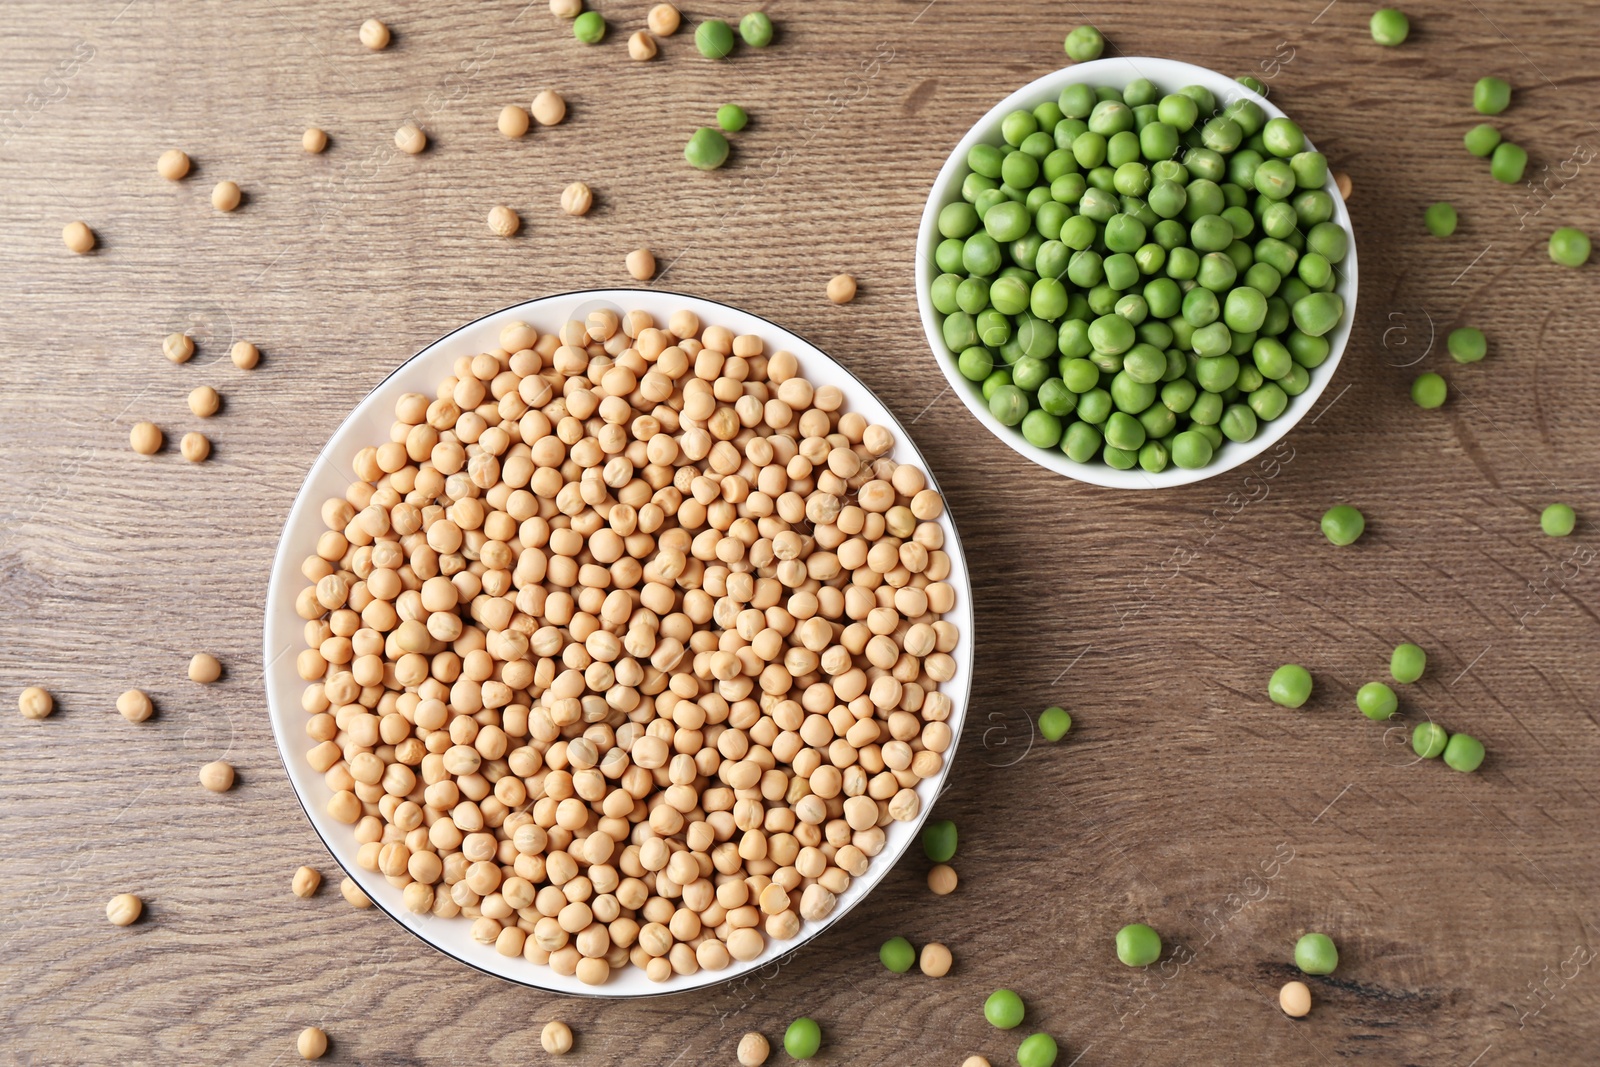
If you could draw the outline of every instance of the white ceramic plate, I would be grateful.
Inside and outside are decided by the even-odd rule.
[[[792,941],[772,941],[758,959],[657,984],[631,966],[615,973],[605,986],[591,987],[520,957],[508,958],[469,937],[470,921],[413,914],[402,906],[401,893],[381,875],[358,867],[353,829],[330,818],[325,809],[330,794],[322,777],[306,761],[311,746],[299,700],[305,687],[294,662],[303,644],[303,622],[295,612],[294,599],[306,583],[299,569],[323,528],[319,507],[328,497],[342,497],[350,482],[351,459],[363,446],[388,441],[395,401],[407,391],[433,395],[457,357],[496,347],[501,327],[519,319],[546,333],[597,308],[648,311],[663,325],[673,311],[688,307],[704,322],[763,337],[769,351],[787,349],[798,357],[802,374],[817,385],[835,385],[845,392],[846,408],[892,430],[897,440],[891,457],[923,468],[931,488],[938,488],[920,453],[894,415],[850,372],[802,338],[757,316],[708,300],[652,290],[592,290],[542,298],[496,312],[452,331],[399,366],[357,405],[318,456],[289,514],[273,565],[265,609],[265,686],[274,736],[299,801],[332,855],[381,910],[422,940],[465,964],[517,983],[563,993],[608,997],[636,997],[680,992],[724,983],[769,964],[815,937],[845,915],[878,884],[916,838],[956,754],[953,742],[942,773],[919,784],[923,812],[915,822],[889,824],[886,845],[865,876],[854,879],[827,920],[803,923],[800,935]],[[959,538],[947,512],[941,519],[957,602],[948,618],[960,629],[956,678],[943,688],[955,704],[949,722],[955,741],[960,739],[971,681],[973,642],[969,579]]]
[[[1115,57],[1074,65],[1036,79],[996,104],[957,144],[935,181],[919,227],[915,284],[922,323],[938,366],[969,411],[999,439],[1021,455],[1057,473],[1092,484],[1125,489],[1152,489],[1188,484],[1218,475],[1251,460],[1285,436],[1312,408],[1332,378],[1346,348],[1355,314],[1357,290],[1356,242],[1347,208],[1331,177],[1324,187],[1334,200],[1334,220],[1350,235],[1349,254],[1337,268],[1340,279],[1334,290],[1344,299],[1345,317],[1329,336],[1330,356],[1310,374],[1309,388],[1290,400],[1280,417],[1262,424],[1257,436],[1243,444],[1225,439],[1208,466],[1192,471],[1172,465],[1153,475],[1138,467],[1123,472],[1098,461],[1078,464],[1058,449],[1042,449],[1028,443],[1017,428],[1005,426],[990,413],[979,384],[962,377],[942,340],[941,316],[931,304],[929,289],[937,272],[933,253],[940,239],[936,220],[941,207],[959,200],[968,151],[978,143],[1002,144],[999,128],[1005,114],[1057,99],[1062,88],[1074,84],[1121,87],[1139,77],[1147,78],[1166,94],[1188,85],[1202,85],[1215,95],[1219,108],[1240,97],[1255,101],[1272,118],[1286,115],[1271,102],[1223,74],[1189,63],[1150,57]]]

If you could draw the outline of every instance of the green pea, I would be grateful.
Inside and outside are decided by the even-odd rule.
[[[1079,418],[1098,427],[1105,423],[1113,408],[1112,397],[1106,389],[1097,387],[1080,395],[1077,408]]]
[[[1037,159],[1025,152],[1016,151],[1007,154],[1002,162],[1001,178],[1004,183],[1017,189],[1027,189],[1034,185],[1040,172],[1040,165]]]
[[[1313,686],[1311,674],[1302,666],[1295,664],[1285,664],[1274,671],[1269,681],[1268,690],[1269,699],[1274,703],[1289,708],[1298,708],[1304,705],[1311,695]]]
[[[906,938],[897,936],[890,939],[881,946],[879,956],[883,965],[893,973],[907,973],[915,963],[916,951]]]
[[[1333,284],[1333,268],[1325,257],[1315,252],[1307,252],[1297,262],[1297,276],[1314,291],[1324,291]]]
[[[1540,521],[1541,529],[1547,536],[1564,537],[1572,533],[1576,525],[1576,515],[1574,509],[1564,503],[1554,503],[1545,507],[1541,513]]]
[[[1276,383],[1286,396],[1291,397],[1301,395],[1309,386],[1309,374],[1301,365],[1294,364],[1287,375]]]
[[[969,149],[967,157],[967,165],[974,172],[991,179],[999,179],[1004,155],[1000,149],[992,145],[978,144]]]
[[[1005,426],[1015,426],[1022,422],[1029,409],[1029,401],[1025,392],[1013,383],[998,387],[988,399],[988,406],[992,415]]]
[[[1002,387],[1011,385],[1011,377],[1008,369],[1002,368],[996,368],[981,384],[980,392],[986,404],[994,392]]]
[[[1176,466],[1186,469],[1198,469],[1207,465],[1212,459],[1214,452],[1212,444],[1206,436],[1196,430],[1192,429],[1177,434],[1173,439],[1171,447],[1171,459]]]
[[[1038,726],[1041,734],[1049,741],[1056,742],[1066,735],[1070,729],[1072,722],[1070,714],[1058,705],[1047,709],[1039,715]]]
[[[949,273],[959,272],[963,269],[964,241],[954,238],[946,238],[935,248],[935,263],[942,272]]]
[[[785,1051],[794,1059],[810,1059],[816,1055],[821,1046],[822,1034],[819,1024],[810,1018],[802,1017],[793,1021],[786,1030],[784,1040]]]
[[[1395,681],[1404,684],[1416,682],[1424,673],[1426,666],[1426,654],[1423,649],[1413,643],[1402,643],[1393,650],[1390,663],[1390,672]]]
[[[1061,378],[1053,377],[1046,380],[1040,387],[1037,394],[1037,400],[1041,410],[1059,418],[1072,415],[1076,407],[1077,395],[1067,387]]]
[[[735,43],[734,32],[727,22],[715,18],[699,24],[695,30],[694,39],[696,47],[703,56],[714,59],[725,59],[732,51]]]
[[[1183,414],[1189,411],[1198,396],[1198,389],[1194,382],[1180,377],[1165,383],[1160,392],[1160,398],[1164,406],[1176,414]]]
[[[1220,115],[1207,121],[1201,129],[1200,135],[1202,143],[1206,148],[1218,153],[1229,153],[1239,148],[1243,141],[1245,134],[1240,125],[1232,119]]]
[[[1482,763],[1485,756],[1484,745],[1469,735],[1458,733],[1450,737],[1443,752],[1443,759],[1446,764],[1455,770],[1468,773],[1475,771]]]
[[[1310,293],[1294,303],[1291,310],[1296,327],[1302,332],[1310,336],[1319,337],[1333,330],[1342,318],[1344,307],[1342,298],[1337,293],[1325,292]]]
[[[1070,360],[1077,360],[1090,355],[1094,350],[1088,338],[1088,322],[1069,317],[1060,324],[1057,335],[1057,349],[1060,354]],[[1090,382],[1085,388],[1092,388],[1094,383]],[[1084,389],[1074,389],[1076,393]]]
[[[1050,366],[1042,359],[1026,355],[1014,363],[1012,367],[1013,382],[1025,392],[1035,392],[1050,375]]]
[[[1075,62],[1088,62],[1099,58],[1103,52],[1104,40],[1100,32],[1094,26],[1084,25],[1074,29],[1067,34],[1064,40],[1064,50],[1069,59]]]
[[[1486,354],[1487,340],[1481,330],[1471,327],[1461,327],[1451,332],[1447,338],[1447,349],[1455,360],[1460,363],[1472,363],[1482,360]]]
[[[1512,90],[1509,83],[1497,77],[1482,77],[1475,83],[1472,96],[1474,110],[1486,115],[1496,115],[1506,110],[1510,103]]]
[[[584,11],[574,19],[573,32],[576,39],[584,43],[593,44],[599,43],[605,36],[607,29],[607,25],[604,18],[598,11]]]
[[[1032,288],[1030,296],[1030,307],[1033,314],[1039,318],[1053,320],[1057,319],[1065,313],[1068,305],[1068,294],[1062,283],[1055,278],[1045,277],[1036,282]]]
[[[1448,387],[1445,379],[1437,373],[1425,372],[1414,379],[1410,392],[1411,398],[1417,406],[1426,410],[1436,409],[1444,404],[1447,398]]]
[[[1281,415],[1286,408],[1288,395],[1285,389],[1278,383],[1269,382],[1248,393],[1247,401],[1251,409],[1261,420],[1270,421]]]
[[[1356,703],[1360,711],[1367,717],[1374,720],[1386,720],[1392,717],[1398,709],[1398,701],[1394,692],[1387,684],[1380,682],[1370,682],[1360,687],[1356,695]]]
[[[1215,97],[1207,88],[1197,85],[1190,85],[1180,88],[1179,93],[1190,98],[1195,102],[1200,113],[1208,113],[1214,111],[1216,107]]]
[[[1082,358],[1064,359],[1061,367],[1062,377],[1065,384],[1074,394],[1083,394],[1095,388],[1098,383],[1100,371],[1092,362]]]
[[[1448,746],[1449,734],[1446,729],[1433,722],[1423,722],[1413,728],[1411,734],[1411,744],[1414,752],[1420,758],[1431,759],[1440,757]]]
[[[774,35],[774,27],[770,18],[765,12],[750,12],[742,18],[739,25],[740,36],[750,47],[763,48],[770,44]]]
[[[973,233],[963,244],[961,265],[968,274],[993,275],[998,271],[1001,265],[1001,252],[998,242],[986,233]]]
[[[1088,116],[1097,100],[1094,90],[1090,85],[1074,84],[1063,89],[1058,97],[1058,105],[1066,117],[1080,119]],[[1090,27],[1080,27],[1080,29],[1093,29]]]
[[[1025,281],[1015,276],[1000,276],[989,286],[989,300],[994,309],[1004,315],[1015,315],[1027,308],[1032,289]]]
[[[1322,933],[1307,933],[1297,940],[1294,950],[1294,963],[1304,973],[1310,975],[1329,975],[1337,968],[1338,956],[1337,950],[1331,938]]]
[[[1497,128],[1489,124],[1479,124],[1467,132],[1463,139],[1465,147],[1471,154],[1480,158],[1488,158],[1501,142],[1502,138]]]
[[[989,305],[989,284],[983,277],[974,276],[963,280],[957,288],[956,299],[959,309],[974,316]]]
[[[1120,929],[1115,938],[1117,955],[1121,962],[1130,967],[1143,967],[1155,962],[1160,957],[1162,949],[1161,941],[1157,932],[1149,926],[1141,923],[1127,925]]]
[[[1232,335],[1225,323],[1217,322],[1195,330],[1191,338],[1192,347],[1198,357],[1217,357],[1221,356],[1231,358]]]
[[[716,115],[717,124],[725,131],[732,132],[742,131],[748,123],[748,114],[744,108],[736,104],[725,104],[718,108]],[[944,236],[966,236],[948,233]],[[949,205],[953,207],[959,205]]]
[[[1061,418],[1038,407],[1022,416],[1022,439],[1036,448],[1054,448],[1061,440]]]
[[[1528,159],[1528,155],[1525,149],[1509,141],[1501,141],[1493,150],[1491,161],[1491,174],[1494,179],[1506,184],[1516,184],[1521,183]]]
[[[1014,147],[1020,146],[1024,139],[1038,130],[1037,118],[1030,112],[1020,109],[1009,113],[1002,119],[1001,128],[1002,136],[1006,143]]]
[[[1192,98],[1181,94],[1167,94],[1157,103],[1159,120],[1180,132],[1184,132],[1192,128],[1198,117],[1199,109]]]
[[[1425,210],[1424,217],[1425,226],[1432,235],[1439,237],[1451,236],[1457,227],[1457,212],[1449,202],[1438,202],[1431,205]]]
[[[1589,259],[1591,252],[1591,243],[1587,234],[1582,230],[1572,227],[1563,227],[1554,231],[1549,238],[1548,251],[1551,259],[1555,264],[1573,267],[1582,266]]]
[[[1144,443],[1146,438],[1144,428],[1132,414],[1120,410],[1114,412],[1108,417],[1103,431],[1107,445],[1126,451],[1136,452]]]
[[[1161,441],[1152,439],[1146,441],[1145,445],[1139,450],[1138,459],[1139,466],[1148,473],[1159,473],[1166,469],[1170,461],[1170,451]]]
[[[1234,285],[1238,275],[1238,267],[1230,256],[1222,252],[1210,252],[1202,257],[1196,279],[1201,286],[1214,292],[1224,292]]]
[[[729,153],[729,146],[726,138],[719,130],[703,127],[696,130],[691,136],[684,149],[685,160],[693,167],[706,171],[717,169],[725,163]]]
[[[1303,189],[1320,189],[1327,183],[1328,169],[1326,158],[1320,151],[1298,151],[1290,159],[1290,165],[1295,177],[1296,187]]]
[[[1050,1035],[1041,1032],[1029,1036],[1020,1043],[1016,1055],[1018,1067],[1052,1067],[1058,1056],[1058,1045]]]
[[[1034,107],[1033,112],[1038,123],[1041,131],[1052,131],[1056,125],[1065,117],[1057,103],[1053,101],[1046,101]]]
[[[1325,337],[1313,337],[1296,330],[1289,333],[1285,342],[1297,364],[1308,369],[1314,369],[1322,364],[1331,352],[1331,346]]]
[[[1258,426],[1256,415],[1250,407],[1244,404],[1235,403],[1227,406],[1218,425],[1224,436],[1230,440],[1237,442],[1249,441],[1255,436]]]
[[[940,212],[936,223],[940,232],[945,238],[966,238],[978,227],[979,219],[972,205],[959,201],[946,205]]]
[[[1348,253],[1349,241],[1348,235],[1341,226],[1335,223],[1323,221],[1312,226],[1306,237],[1306,246],[1307,250],[1323,255],[1332,263],[1341,263]]]
[[[1266,113],[1259,104],[1247,98],[1239,97],[1229,102],[1223,110],[1222,114],[1239,125],[1244,135],[1248,137],[1261,131],[1267,119]]]
[[[1364,517],[1360,511],[1350,505],[1338,505],[1329,509],[1321,519],[1321,529],[1328,541],[1337,546],[1346,546],[1353,543],[1363,535],[1365,524]]]
[[[994,991],[985,1000],[983,1009],[986,1020],[994,1027],[1005,1030],[1013,1029],[1022,1023],[1025,1012],[1024,1004],[1020,996],[1011,990],[1002,988]]]
[[[1379,10],[1372,15],[1370,22],[1370,29],[1373,40],[1378,44],[1388,47],[1394,47],[1403,43],[1409,35],[1410,24],[1406,15],[1397,9],[1386,8]]]
[[[971,346],[962,351],[958,358],[958,369],[962,376],[971,381],[982,382],[994,371],[993,357],[988,349],[981,346]]]
[[[1077,421],[1069,426],[1062,442],[1062,450],[1072,461],[1086,463],[1093,459],[1102,447],[1103,438],[1097,428],[1088,421]]]

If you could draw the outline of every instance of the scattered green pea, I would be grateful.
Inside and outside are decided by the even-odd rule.
[[[1473,92],[1473,106],[1479,113],[1487,115],[1496,115],[1505,111],[1510,104],[1511,86],[1505,80],[1495,77],[1483,77],[1476,81]]]
[[[1550,258],[1555,264],[1572,267],[1580,267],[1586,263],[1591,253],[1591,240],[1584,231],[1573,227],[1564,227],[1556,230],[1550,236],[1548,247]]]
[[[1321,529],[1328,541],[1337,546],[1346,546],[1353,543],[1362,536],[1365,526],[1364,516],[1358,509],[1348,505],[1338,505],[1329,509],[1321,519]]]
[[[1116,951],[1121,962],[1130,967],[1143,967],[1155,962],[1161,955],[1162,947],[1159,934],[1148,925],[1137,923],[1127,925],[1120,929],[1116,936]]]
[[[1478,769],[1485,757],[1484,746],[1474,738],[1465,734],[1458,733],[1451,736],[1443,751],[1443,759],[1446,764],[1457,771],[1469,773]]]
[[[718,108],[716,115],[716,120],[721,129],[728,132],[738,132],[745,128],[749,119],[748,114],[744,108],[736,104],[725,104]]]
[[[880,960],[887,969],[895,973],[907,973],[915,963],[916,955],[915,949],[906,938],[897,936],[886,941],[880,948]]]
[[[1067,34],[1064,43],[1064,49],[1067,56],[1075,62],[1086,62],[1101,58],[1104,46],[1104,38],[1094,26],[1084,25],[1074,29]]]
[[[1407,39],[1410,29],[1409,19],[1403,12],[1393,8],[1386,8],[1376,11],[1372,16],[1370,22],[1371,35],[1375,42],[1386,47],[1393,47],[1401,44]]]
[[[684,157],[689,164],[698,169],[707,171],[717,169],[725,163],[729,153],[729,145],[725,136],[717,130],[705,127],[696,130],[687,143],[684,150]]]
[[[1421,408],[1431,410],[1442,406],[1447,399],[1448,387],[1446,380],[1435,372],[1425,372],[1414,380],[1411,387],[1411,398]]]
[[[599,43],[605,36],[607,29],[607,25],[604,18],[599,12],[591,10],[580,14],[574,19],[573,26],[574,35],[579,41],[590,44]]]
[[[1546,535],[1554,537],[1563,537],[1572,534],[1576,524],[1576,516],[1573,508],[1565,503],[1553,503],[1543,509],[1540,519],[1541,528]]]
[[[1250,75],[1242,75],[1235,78],[1235,81],[1261,96],[1266,96],[1268,91],[1267,86],[1257,78]]]
[[[1460,363],[1472,363],[1482,360],[1486,354],[1486,338],[1481,331],[1473,327],[1461,327],[1451,332],[1447,338],[1447,348],[1453,358]]]
[[[1321,933],[1307,933],[1298,939],[1294,949],[1294,963],[1304,973],[1310,975],[1327,975],[1333,973],[1338,963],[1338,952],[1331,938]]]
[[[1063,708],[1056,706],[1047,709],[1039,715],[1038,725],[1041,733],[1047,740],[1053,742],[1058,741],[1067,734],[1071,727],[1072,721],[1070,714]]]
[[[819,1024],[814,1020],[807,1017],[802,1017],[793,1021],[786,1030],[784,1040],[785,1051],[794,1059],[810,1059],[816,1055],[821,1046],[822,1034]]]
[[[1456,209],[1449,202],[1437,202],[1427,207],[1424,217],[1425,225],[1431,234],[1438,237],[1446,237],[1452,235],[1456,228],[1458,219]]]
[[[1008,989],[996,989],[985,1001],[983,1011],[987,1021],[996,1028],[1008,1030],[1017,1027],[1023,1021],[1025,1010],[1023,1002],[1019,995]]]
[[[765,12],[756,11],[745,15],[741,20],[739,26],[740,36],[747,45],[757,48],[764,48],[770,44],[774,35],[774,26],[769,16]]]
[[[1517,184],[1522,181],[1528,158],[1526,150],[1509,141],[1502,141],[1494,148],[1491,159],[1491,174],[1495,180],[1508,184]]]
[[[1386,720],[1392,717],[1398,709],[1398,701],[1394,692],[1387,684],[1380,682],[1371,682],[1361,686],[1356,695],[1356,703],[1360,711],[1368,718],[1379,721]]]
[[[947,863],[955,856],[958,844],[958,831],[955,823],[947,819],[930,821],[924,828],[921,835],[923,850],[928,859],[935,863]]]
[[[1411,643],[1402,643],[1395,648],[1391,655],[1390,672],[1395,681],[1404,684],[1414,683],[1425,673],[1427,659],[1425,651],[1420,647]]]
[[[1425,721],[1413,728],[1411,734],[1411,743],[1413,750],[1418,757],[1426,759],[1438,758],[1446,750],[1449,738],[1449,731],[1435,723]]]
[[[1302,666],[1295,664],[1285,664],[1274,671],[1269,681],[1268,692],[1269,698],[1272,702],[1288,708],[1298,708],[1304,705],[1312,694],[1313,682],[1310,673]]]
[[[715,19],[700,22],[695,31],[694,38],[697,49],[704,57],[721,60],[727,57],[732,51],[735,43],[734,32],[726,21]]]
[[[1473,155],[1482,158],[1488,158],[1503,139],[1497,128],[1489,124],[1479,124],[1467,132],[1463,138],[1466,149]]]
[[[1031,1035],[1020,1043],[1016,1055],[1018,1067],[1052,1067],[1056,1060],[1059,1052],[1057,1044],[1051,1036],[1042,1032]]]

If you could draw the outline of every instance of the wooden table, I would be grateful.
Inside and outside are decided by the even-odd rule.
[[[0,42],[0,358],[3,362],[0,691],[45,685],[59,705],[46,723],[0,714],[1,1059],[22,1064],[287,1063],[302,1025],[324,1025],[337,1063],[479,1063],[538,1060],[538,1027],[559,1015],[580,1034],[575,1063],[731,1063],[739,1034],[812,1014],[827,1030],[826,1063],[954,1064],[975,1051],[1009,1063],[1018,1036],[989,1029],[979,1004],[995,986],[1014,987],[1066,1050],[1060,1064],[1334,1063],[1489,1065],[1588,1061],[1600,1036],[1597,611],[1597,270],[1551,266],[1544,239],[1558,224],[1599,225],[1592,160],[1600,146],[1591,3],[1417,4],[1404,48],[1373,45],[1363,4],[1275,1],[1247,13],[1220,3],[773,2],[778,41],[713,65],[679,33],[652,63],[630,63],[624,44],[649,4],[608,1],[605,46],[582,47],[538,0],[361,5],[92,2],[7,4]],[[907,858],[868,902],[774,973],[717,992],[632,1003],[563,1000],[475,974],[337,896],[337,874],[291,794],[269,732],[261,690],[260,609],[279,528],[312,457],[344,413],[390,368],[449,328],[492,309],[555,290],[625,284],[624,253],[653,247],[659,286],[730,301],[794,327],[853,368],[911,426],[948,494],[973,562],[979,650],[972,709],[942,814],[962,826],[959,892],[932,898],[921,857]],[[1364,286],[1352,347],[1312,418],[1290,435],[1277,461],[1162,494],[1105,491],[1045,474],[987,435],[947,391],[920,331],[910,265],[924,194],[954,140],[1007,90],[1058,66],[1063,32],[1091,20],[1126,54],[1175,56],[1262,78],[1351,179]],[[1481,738],[1491,755],[1474,776],[1412,762],[1400,736],[1355,714],[1351,695],[1405,638],[1429,650],[1428,676],[1403,694],[1407,722],[1430,717]],[[1474,78],[1490,72],[1517,86],[1501,126],[1553,174],[1542,194],[1498,185],[1461,148]],[[1299,933],[1330,932],[1343,958],[1304,1022],[1274,1006]],[[752,112],[729,168],[708,176],[682,165],[681,142],[727,100]],[[945,980],[886,974],[873,954],[891,934],[950,943],[958,963]],[[548,85],[567,94],[568,123],[510,142],[494,132],[497,110]],[[206,382],[225,396],[209,463],[187,465],[169,443],[194,426],[184,395]],[[1145,973],[1116,963],[1111,934],[1136,919],[1161,930],[1170,955]],[[1300,712],[1266,703],[1266,675],[1288,660],[1314,671],[1318,695]],[[1337,501],[1362,507],[1369,532],[1346,550],[1322,541],[1316,519]],[[1459,368],[1442,353],[1445,332],[1467,322],[1489,334],[1489,359]],[[1436,413],[1414,408],[1406,387],[1423,366],[1447,374],[1452,400]],[[1033,737],[1031,717],[1053,702],[1073,709],[1075,730],[1057,747]],[[1540,535],[1539,508],[1561,498],[1584,516],[1567,541]],[[128,450],[128,426],[142,418],[168,428],[169,450],[152,459]],[[240,770],[231,794],[201,791],[196,767],[225,754]],[[132,727],[111,709],[117,693],[148,689],[160,714]],[[1428,238],[1421,210],[1444,197],[1462,212],[1455,237]],[[146,898],[142,923],[111,928],[101,908],[123,890]],[[221,685],[192,686],[183,666],[201,648],[227,664]],[[561,215],[559,190],[580,178],[598,192],[588,218]],[[69,255],[58,232],[79,217],[100,235],[93,256]],[[288,878],[304,862],[330,876],[316,901],[292,898]],[[420,157],[395,153],[390,137],[411,116],[433,141]],[[388,52],[366,53],[355,29],[371,13],[395,29]],[[496,202],[523,214],[518,238],[493,238],[482,220]],[[199,339],[193,363],[168,365],[159,341],[180,328]],[[156,177],[157,155],[186,148],[196,171],[181,184]],[[840,270],[861,278],[854,304],[829,306],[822,288]],[[209,188],[226,177],[246,191],[238,213],[214,212]],[[237,338],[260,345],[262,366],[245,374],[225,358]],[[325,156],[299,150],[308,125],[331,133]]]

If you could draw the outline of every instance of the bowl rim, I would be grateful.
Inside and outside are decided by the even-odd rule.
[[[321,493],[312,485],[329,470],[352,482],[332,456],[346,437],[366,433],[364,419],[389,393],[402,391],[396,381],[409,369],[420,374],[422,366],[483,350],[481,342],[465,343],[465,337],[528,316],[561,317],[585,307],[626,307],[625,300],[675,303],[705,317],[708,308],[723,326],[741,316],[759,325],[771,347],[794,350],[804,373],[820,363],[836,371],[846,392],[846,409],[860,411],[895,433],[894,455],[919,466],[932,490],[940,486],[924,455],[893,411],[850,369],[799,334],[763,316],[714,300],[665,289],[619,287],[583,289],[551,294],[503,307],[453,328],[393,367],[353,405],[317,452],[289,510],[273,556],[263,611],[263,685],[274,743],[298,805],[331,858],[384,915],[434,950],[475,970],[521,986],[564,995],[602,999],[643,999],[713,989],[783,963],[857,907],[909,852],[950,777],[970,702],[975,643],[971,582],[962,542],[947,501],[938,521],[943,530],[958,602],[948,617],[958,625],[956,677],[939,688],[952,698],[950,745],[939,773],[916,786],[921,803],[916,819],[885,826],[886,842],[866,874],[854,879],[825,920],[805,920],[799,936],[783,942],[767,936],[761,955],[716,971],[705,969],[658,984],[630,974],[643,987],[625,990],[615,981],[591,987],[524,958],[499,956],[492,945],[479,945],[481,960],[453,949],[444,936],[429,936],[423,925],[442,922],[432,914],[414,915],[399,906],[399,892],[380,875],[356,865],[352,844],[333,839],[339,828],[353,835],[353,828],[333,824],[320,804],[312,805],[304,778],[321,780],[291,745],[290,719],[302,710],[297,696],[306,687],[287,652],[303,645],[294,599],[304,584],[294,534],[304,527],[320,530]],[[453,918],[447,931],[465,932],[468,928]],[[533,969],[527,974],[508,973],[523,966]]]
[[[1063,86],[1085,82],[1120,84],[1145,76],[1158,85],[1199,84],[1213,92],[1219,107],[1241,98],[1255,102],[1272,118],[1289,116],[1262,95],[1215,70],[1179,60],[1142,56],[1116,56],[1063,67],[1030,81],[995,104],[959,139],[934,179],[920,222],[916,244],[915,283],[919,314],[930,349],[951,390],[988,431],[1021,456],[1053,472],[1081,482],[1111,488],[1146,490],[1193,484],[1225,473],[1253,460],[1288,434],[1310,411],[1331,382],[1347,348],[1353,328],[1358,292],[1357,244],[1348,209],[1330,172],[1324,187],[1334,201],[1334,220],[1344,228],[1350,242],[1346,258],[1334,268],[1343,280],[1334,289],[1345,301],[1345,315],[1330,336],[1330,356],[1312,372],[1307,390],[1290,399],[1284,413],[1267,424],[1249,442],[1224,441],[1210,464],[1191,470],[1172,465],[1153,475],[1137,465],[1123,472],[1098,461],[1078,464],[1056,448],[1044,449],[1029,444],[1015,428],[1002,425],[982,401],[979,385],[963,377],[946,351],[937,311],[932,307],[929,291],[934,274],[933,251],[938,242],[937,217],[941,208],[959,199],[958,184],[966,169],[966,154],[975,143],[992,142],[1005,113],[1055,99]],[[1159,73],[1145,74],[1141,64]],[[1307,150],[1314,150],[1314,143],[1307,137]]]

